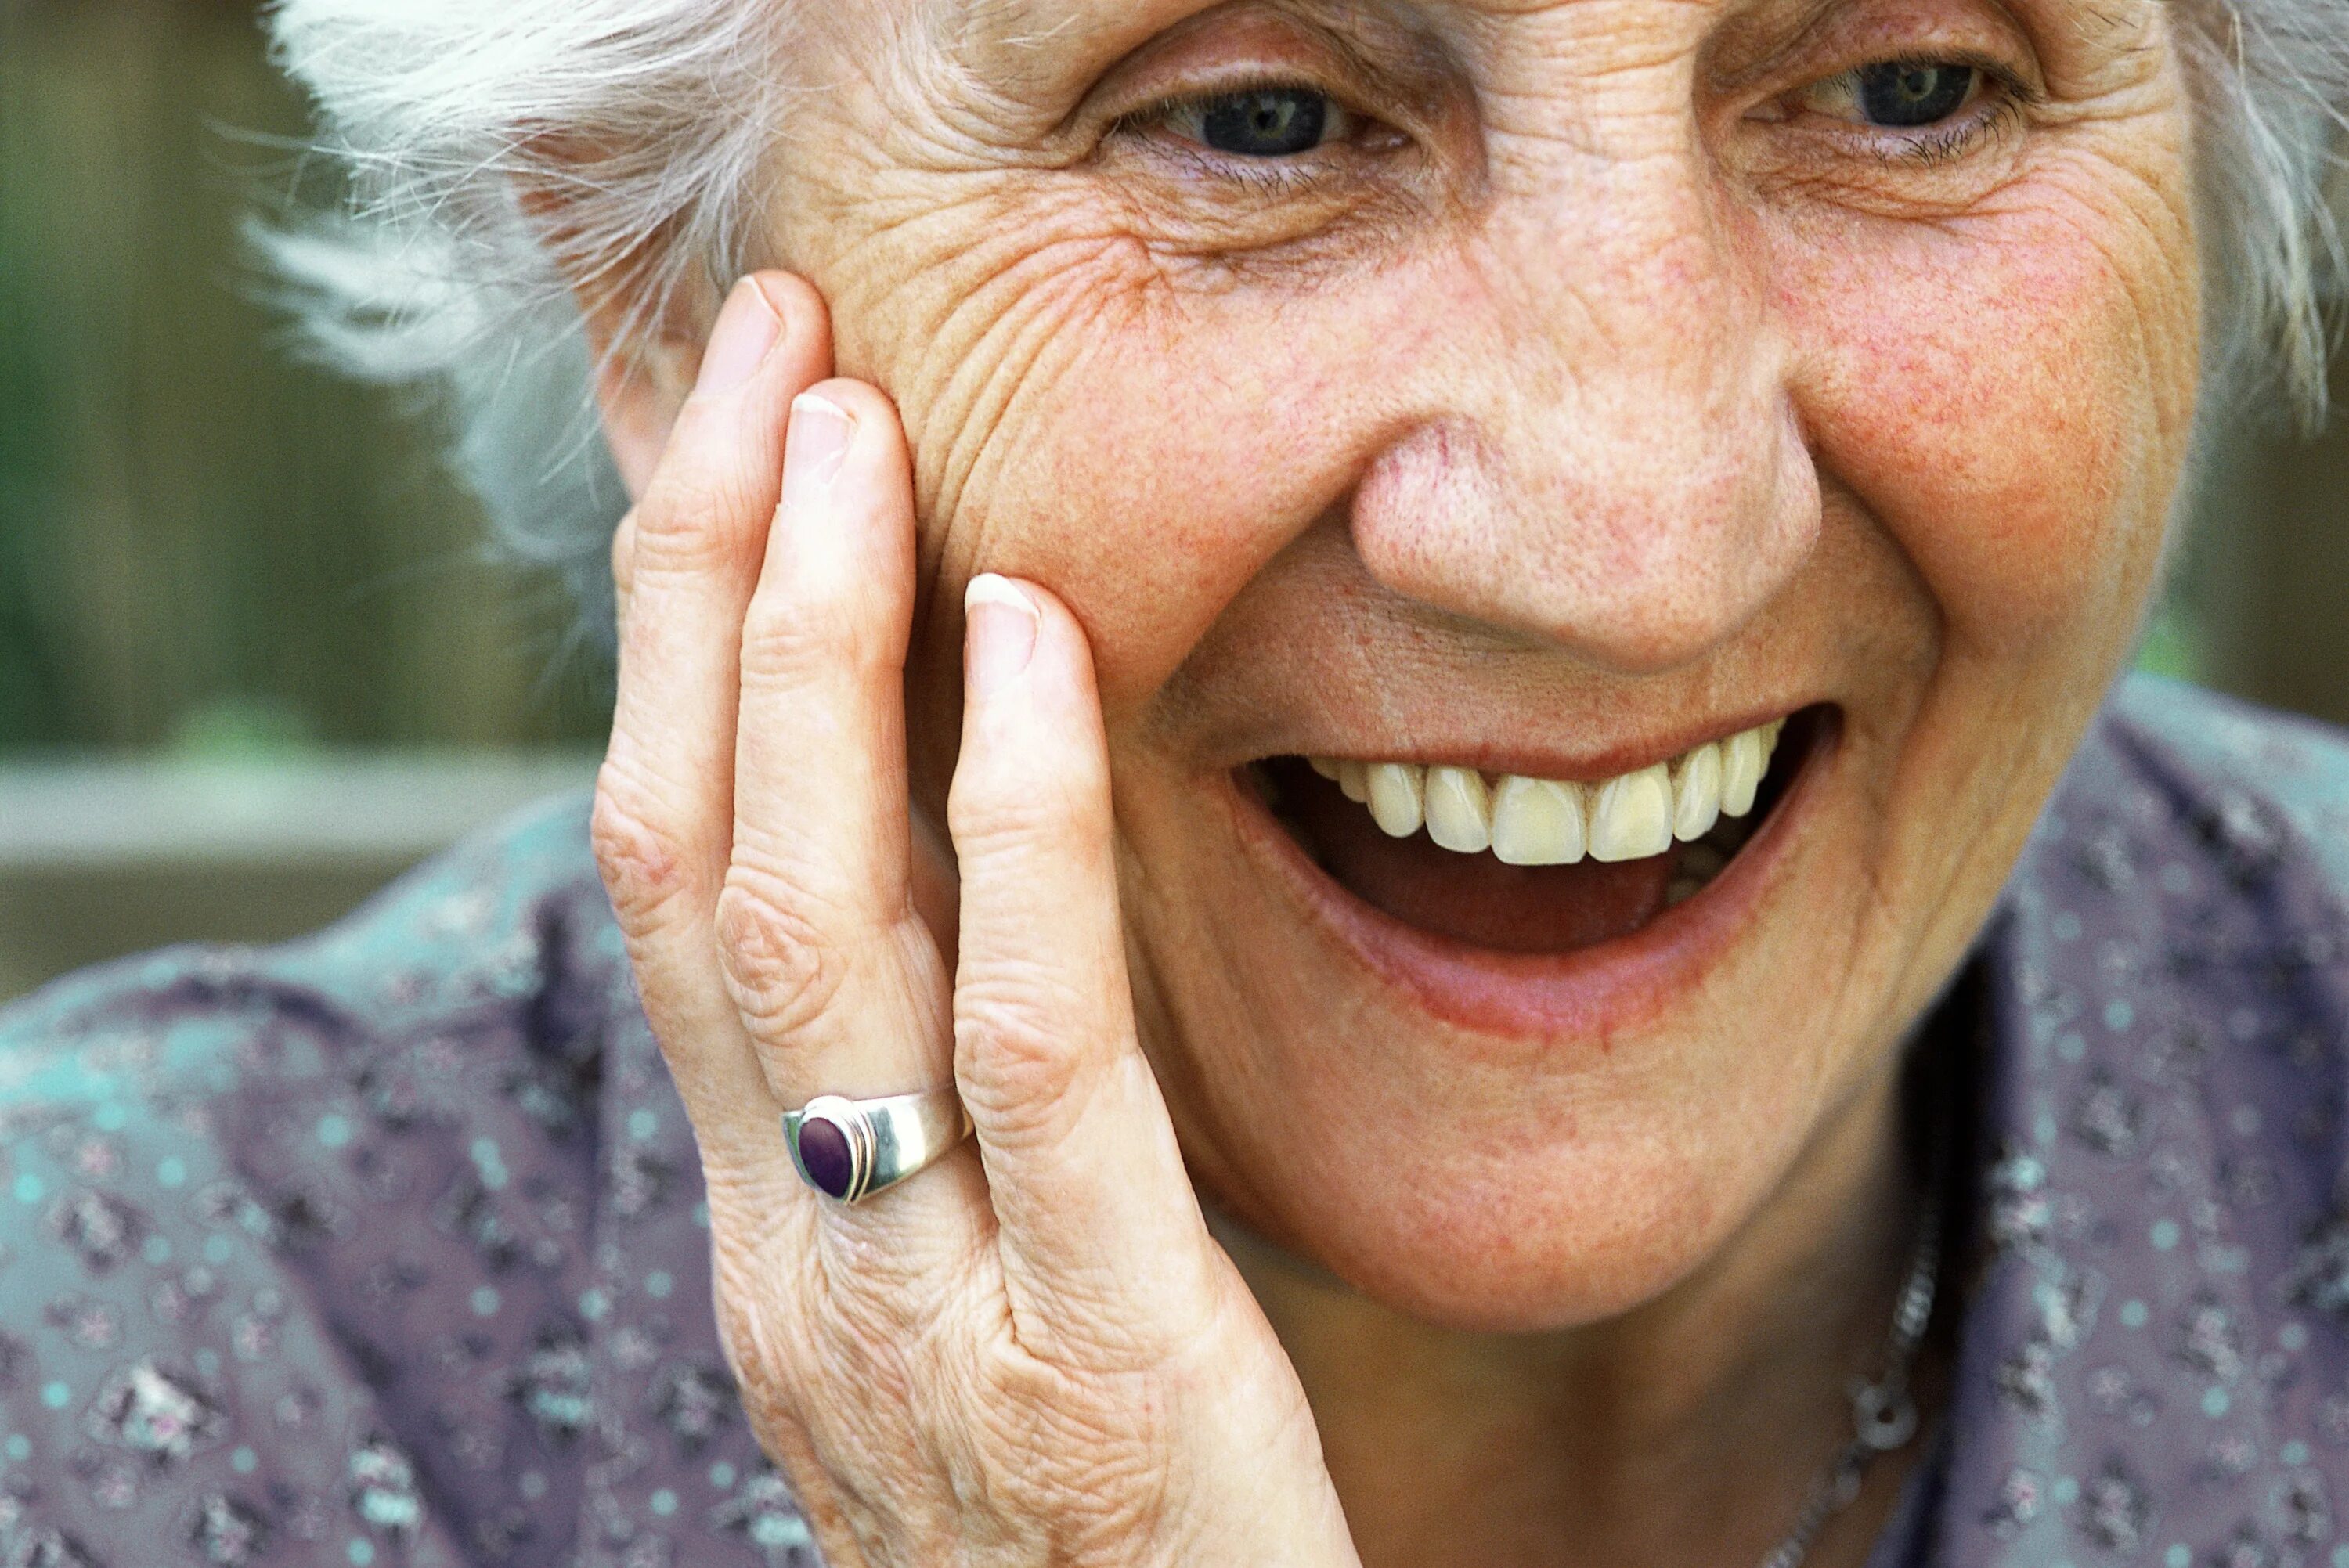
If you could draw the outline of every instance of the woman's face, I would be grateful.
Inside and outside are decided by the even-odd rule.
[[[804,15],[770,217],[775,251],[833,300],[843,373],[872,378],[899,400],[916,454],[927,596],[908,679],[918,809],[942,818],[959,699],[955,588],[981,570],[1030,577],[1064,597],[1092,635],[1112,746],[1129,944],[1143,1032],[1198,1178],[1226,1209],[1395,1306],[1461,1326],[1558,1326],[1627,1310],[1691,1274],[1878,1105],[1898,1043],[1959,962],[2135,629],[2189,428],[2199,342],[2185,86],[2157,0],[836,0]],[[1595,785],[1792,715],[1746,836],[1718,829],[1706,850],[1529,869],[1392,837],[1298,758],[1439,765]],[[1630,784],[1607,828],[1622,853],[1653,841]]]

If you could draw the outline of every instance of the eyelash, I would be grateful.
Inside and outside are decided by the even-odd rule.
[[[2013,98],[2002,95],[1999,101],[1959,125],[1930,128],[1909,138],[1906,145],[1888,152],[1888,160],[1928,169],[1959,161],[2020,120],[2022,105]]]
[[[1893,129],[1847,125],[1839,135],[1871,144],[1861,150],[1887,164],[1931,169],[1961,160],[2000,134],[2013,129],[2036,99],[2030,87],[2011,71],[1992,59],[1962,54],[1868,61],[1853,71],[1875,65],[1939,64],[1969,67],[1984,77],[1984,98],[1959,122],[1934,125],[1904,134]],[[1269,198],[1295,194],[1325,183],[1330,173],[1321,149],[1295,159],[1245,159],[1224,155],[1195,143],[1186,145],[1183,155],[1206,174]],[[1385,122],[1357,110],[1317,83],[1292,77],[1241,78],[1208,90],[1166,95],[1120,116],[1110,128],[1110,135],[1136,135],[1160,128],[1172,116],[1229,98],[1261,92],[1299,92],[1328,98],[1365,126],[1383,126]]]
[[[1269,76],[1240,78],[1209,88],[1168,95],[1121,115],[1109,128],[1111,136],[1146,134],[1180,111],[1195,110],[1221,100],[1259,93],[1296,92],[1325,98],[1364,126],[1382,126],[1386,123],[1353,108],[1346,100],[1321,85],[1299,78]],[[1294,194],[1326,183],[1332,171],[1328,166],[1328,152],[1337,142],[1293,159],[1247,159],[1221,154],[1203,145],[1185,142],[1181,155],[1206,173],[1257,194],[1270,196]]]
[[[1958,161],[2020,123],[2026,110],[2037,101],[2029,86],[1996,61],[1960,53],[1949,56],[1893,57],[1852,67],[1853,71],[1878,65],[1948,65],[1971,67],[1984,77],[1983,99],[1957,121],[1926,127],[1906,133],[1889,128],[1846,125],[1838,134],[1854,140],[1874,143],[1866,150],[1885,164],[1932,168]]]

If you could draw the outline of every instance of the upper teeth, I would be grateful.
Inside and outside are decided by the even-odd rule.
[[[1785,720],[1780,719],[1692,749],[1679,758],[1592,785],[1508,775],[1490,778],[1470,768],[1311,758],[1313,769],[1338,783],[1350,799],[1367,804],[1381,830],[1406,839],[1424,827],[1435,844],[1465,854],[1491,851],[1506,863],[1527,866],[1644,859],[1709,832],[1722,816],[1743,818],[1750,812]]]

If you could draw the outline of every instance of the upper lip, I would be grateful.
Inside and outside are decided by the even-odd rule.
[[[1599,782],[1671,761],[1697,748],[1794,715],[1812,704],[1782,702],[1760,704],[1735,716],[1692,718],[1667,727],[1581,745],[1545,744],[1546,737],[1522,736],[1502,738],[1421,735],[1413,740],[1378,741],[1353,738],[1312,743],[1254,757],[1252,762],[1279,756],[1322,757],[1335,759],[1475,769],[1485,773],[1566,781]]]

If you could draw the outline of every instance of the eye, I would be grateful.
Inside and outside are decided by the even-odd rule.
[[[1161,123],[1170,130],[1210,150],[1230,156],[1267,160],[1296,157],[1355,135],[1355,117],[1329,96],[1308,88],[1271,87],[1211,96],[1175,105],[1165,111]]]
[[[1912,128],[1937,123],[1971,103],[1980,73],[1971,66],[1933,63],[1896,62],[1862,67],[1857,72],[1858,101],[1871,123],[1890,128]]]
[[[1941,123],[1974,103],[1985,84],[1985,72],[1973,65],[1935,60],[1899,60],[1863,66],[1811,86],[1797,97],[1806,109],[1882,129],[1914,129]]]

